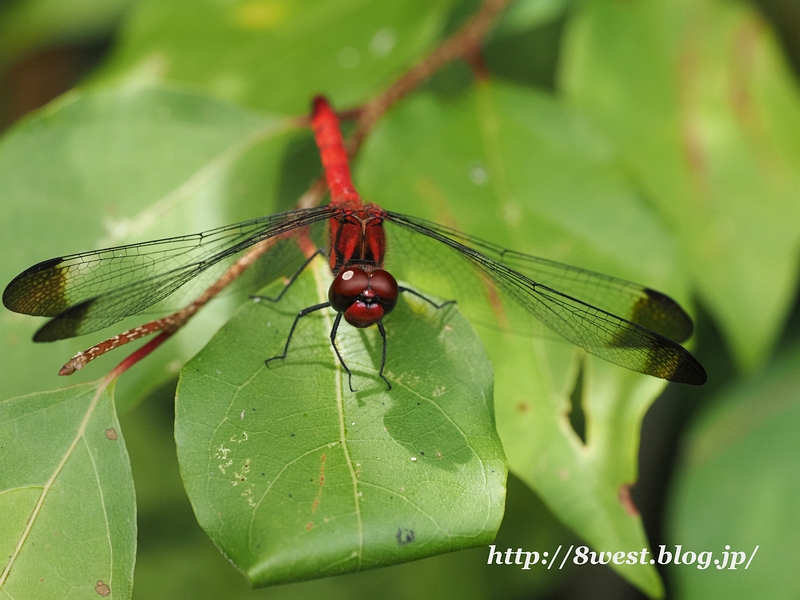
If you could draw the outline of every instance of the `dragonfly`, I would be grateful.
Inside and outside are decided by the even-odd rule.
[[[379,376],[392,388],[385,374],[387,347],[384,318],[392,312],[401,293],[414,294],[438,308],[453,301],[480,314],[493,316],[513,329],[529,330],[542,325],[561,338],[602,359],[634,371],[682,384],[703,385],[708,377],[701,363],[680,344],[692,336],[693,322],[684,310],[668,295],[630,281],[511,250],[440,224],[383,209],[377,204],[363,202],[353,184],[338,118],[327,99],[319,95],[313,102],[311,123],[331,198],[328,205],[297,209],[213,229],[200,233],[102,249],[49,259],[30,267],[12,280],[3,293],[3,303],[10,311],[52,318],[33,335],[36,342],[49,342],[95,332],[140,312],[163,310],[224,273],[247,250],[268,239],[273,245],[252,269],[258,276],[275,278],[278,273],[292,274],[276,302],[317,253],[326,254],[333,277],[327,300],[297,313],[281,354],[264,360],[268,364],[288,356],[291,339],[302,317],[329,307],[337,312],[329,340],[351,383],[352,375],[336,344],[336,335],[342,319],[355,328],[378,327],[383,343]],[[399,284],[393,272],[406,281],[419,280],[445,302],[437,303],[413,287]]]

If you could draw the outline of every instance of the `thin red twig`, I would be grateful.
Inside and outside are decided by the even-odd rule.
[[[118,377],[152,352],[173,335],[174,331],[162,331],[160,334],[132,353],[114,368],[106,377],[106,381],[112,380]]]

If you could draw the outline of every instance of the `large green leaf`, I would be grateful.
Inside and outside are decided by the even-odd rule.
[[[0,557],[0,589],[7,598],[93,598],[99,596],[128,599],[131,595],[136,543],[136,523],[134,489],[129,461],[116,415],[111,387],[90,383],[55,391],[13,398],[0,403]]]
[[[114,78],[191,83],[218,97],[254,107],[291,114],[304,113],[310,96],[323,91],[343,107],[363,101],[383,88],[432,46],[441,31],[454,0],[417,0],[389,3],[378,0],[238,0],[223,3],[210,0],[171,2],[151,0],[141,4],[133,13],[120,45],[101,79]]]
[[[199,522],[222,551],[256,586],[312,578],[382,566],[491,542],[497,531],[503,514],[506,472],[502,448],[494,428],[491,367],[478,338],[452,304],[439,309],[413,295],[403,294],[396,310],[385,319],[387,334],[387,374],[392,390],[378,377],[382,342],[375,327],[360,331],[342,323],[336,342],[353,375],[353,393],[330,345],[331,316],[328,310],[304,317],[293,335],[287,357],[266,367],[263,359],[280,353],[297,311],[326,299],[331,270],[320,258],[293,284],[281,302],[250,303],[243,308],[182,371],[177,396],[176,433],[181,472]]]
[[[800,557],[796,534],[800,527],[797,503],[800,487],[797,465],[800,460],[800,446],[797,442],[800,425],[800,348],[796,347],[757,378],[723,393],[701,416],[688,437],[685,458],[678,474],[671,509],[669,544],[664,550],[671,553],[670,574],[675,581],[676,597],[687,600],[720,597],[736,600],[761,597],[778,598],[796,597],[800,586],[800,578],[795,567]],[[683,555],[676,560],[676,544]]]
[[[678,268],[674,241],[616,164],[612,146],[583,120],[542,94],[495,84],[485,84],[457,102],[445,102],[421,94],[396,108],[372,135],[358,164],[356,183],[367,198],[389,208],[431,218],[508,247],[635,280],[685,299],[686,285]],[[569,345],[531,336],[531,329],[503,333],[496,327],[480,327],[495,370],[498,427],[512,471],[532,486],[558,516],[598,550],[637,550],[647,545],[639,516],[627,499],[628,486],[635,482],[639,431],[644,413],[664,383],[594,360],[585,363],[582,407],[588,426],[585,444],[569,426],[570,394],[576,384],[579,354]],[[424,271],[440,261],[438,256],[420,266],[404,264],[400,249],[388,239],[392,268],[417,289],[449,299],[451,290],[460,291],[445,278],[429,278]],[[662,588],[652,566],[615,566],[629,579],[655,596]],[[456,297],[460,304],[473,305],[469,287]],[[491,320],[490,314],[472,313],[476,326]]]
[[[175,90],[145,89],[69,95],[13,128],[0,143],[0,227],[7,233],[0,238],[0,250],[5,258],[0,267],[0,282],[4,286],[15,274],[41,260],[90,249],[194,232],[276,211],[283,190],[280,175],[289,136],[285,122],[256,115],[216,101]],[[3,364],[3,393],[10,395],[31,391],[32,381],[49,388],[75,382],[56,377],[58,370],[73,354],[104,338],[154,317],[146,314],[124,322],[115,329],[53,345],[31,344],[32,333],[45,321],[2,311],[0,318],[0,353],[14,359]],[[177,373],[181,363],[197,351],[221,324],[235,304],[230,297],[210,307],[160,351],[159,361],[150,361],[127,375],[119,391],[123,405],[132,398],[126,389],[138,390],[135,396]],[[85,380],[97,377],[121,359],[124,349],[105,357],[74,377]]]
[[[688,0],[626,3],[592,2],[569,25],[561,80],[567,97],[618,143],[621,154],[680,243],[682,262],[703,302],[707,304],[742,366],[751,368],[763,361],[776,340],[796,290],[800,223],[797,207],[800,194],[800,95],[771,32],[755,12],[744,3]]]

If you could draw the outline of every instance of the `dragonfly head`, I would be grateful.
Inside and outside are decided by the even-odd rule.
[[[368,327],[378,322],[396,306],[399,291],[397,282],[393,276],[385,270],[377,269],[368,272],[357,266],[351,266],[341,271],[336,277],[330,287],[328,296],[331,306],[338,312],[342,313],[346,321],[354,327],[363,328]]]

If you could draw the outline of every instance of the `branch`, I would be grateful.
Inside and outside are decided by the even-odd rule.
[[[365,104],[359,111],[356,129],[347,142],[347,149],[351,155],[356,152],[378,119],[393,105],[424,82],[432,75],[449,63],[461,57],[470,61],[478,54],[482,43],[499,13],[509,4],[510,0],[484,0],[480,9],[464,26],[434,50],[430,55],[414,66],[383,92]]]

